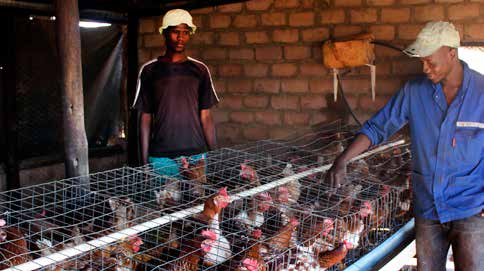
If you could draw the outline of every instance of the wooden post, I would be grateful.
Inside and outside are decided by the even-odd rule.
[[[81,46],[79,24],[79,12],[77,0],[55,0],[55,6],[58,54],[61,66],[61,89],[63,93],[63,100],[62,104],[63,108],[65,162],[66,177],[75,177],[89,174],[88,153],[88,147],[85,129],[82,78],[81,50]],[[88,184],[88,178],[84,178],[82,182],[86,185]]]
[[[0,92],[3,96],[1,100],[5,103],[1,107],[3,110],[4,120],[3,124],[5,128],[2,132],[5,134],[5,141],[6,151],[4,152],[6,165],[6,171],[7,179],[6,186],[7,190],[15,189],[20,187],[18,152],[18,138],[16,102],[16,77],[15,64],[16,60],[15,45],[16,38],[15,31],[15,19],[13,15],[1,14],[0,17],[0,22],[4,27],[7,30],[5,34],[5,40],[0,47],[0,59],[2,59],[0,66],[0,81],[2,85],[0,87]]]
[[[129,108],[132,106],[135,96],[138,73],[138,49],[137,44],[139,20],[138,16],[132,11],[128,16],[128,47],[127,51],[128,59],[128,75],[127,90],[128,104]],[[133,166],[138,166],[141,164],[139,152],[139,119],[137,110],[130,109],[129,113],[128,134],[127,132],[128,142],[128,165]]]

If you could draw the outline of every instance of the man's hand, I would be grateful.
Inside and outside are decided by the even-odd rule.
[[[331,168],[328,171],[326,175],[326,182],[330,184],[332,188],[339,188],[345,182],[346,170],[346,162],[343,161],[339,159],[336,159],[333,164]]]

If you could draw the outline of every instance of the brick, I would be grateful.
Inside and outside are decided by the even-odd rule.
[[[393,25],[373,25],[369,27],[370,32],[374,34],[376,40],[394,40],[395,38],[395,29]]]
[[[277,110],[284,109],[291,110],[295,110],[299,109],[299,98],[295,96],[274,96],[272,97],[271,98],[271,106],[272,108]]]
[[[399,75],[408,75],[421,74],[422,72],[422,66],[421,62],[417,59],[409,59],[407,60],[403,60],[395,61],[392,63],[393,67],[393,73]]]
[[[256,15],[237,15],[234,19],[233,24],[235,27],[240,28],[254,28],[257,24],[257,19]]]
[[[254,64],[245,64],[244,67],[244,73],[246,76],[253,77],[266,77],[268,72],[268,64],[256,63]]]
[[[220,60],[225,59],[227,54],[225,49],[219,48],[208,48],[203,51],[203,59],[208,60]]]
[[[270,138],[275,139],[282,139],[286,138],[291,135],[294,134],[294,129],[292,128],[272,128],[274,129],[270,129]]]
[[[218,110],[214,110],[212,111],[213,115],[213,118],[215,123],[220,124],[218,123],[228,122],[229,120],[229,116],[228,112]]]
[[[254,120],[254,116],[252,112],[231,112],[230,115],[230,119],[232,122],[244,124],[248,124],[253,122]]]
[[[265,96],[247,96],[245,97],[244,98],[244,105],[249,108],[265,108],[268,106],[269,102],[269,97]]]
[[[147,19],[141,19],[139,23],[139,33],[150,33],[155,32],[155,24],[153,19],[149,18]]]
[[[227,28],[230,26],[231,20],[230,16],[228,15],[211,15],[210,18],[210,27],[213,28]]]
[[[207,14],[212,13],[216,10],[215,9],[214,7],[205,7],[207,8],[203,8],[192,10],[190,12],[192,16],[196,14]]]
[[[311,53],[311,48],[307,46],[284,46],[284,55],[285,59],[290,60],[302,59],[306,59],[310,57]]]
[[[192,44],[199,45],[210,45],[214,43],[214,33],[212,32],[201,32],[193,35],[191,39]]]
[[[281,47],[278,47],[272,46],[270,47],[260,47],[256,48],[256,60],[278,60],[282,58],[282,51]]]
[[[335,1],[335,6],[342,6],[346,7],[353,6],[360,6],[362,5],[362,1],[360,0],[339,0]]]
[[[306,8],[313,8],[316,0],[302,0],[301,7]],[[323,4],[327,4],[325,3],[320,3]],[[318,3],[319,5],[319,0]]]
[[[226,87],[225,80],[214,80],[213,83],[214,83],[214,87],[217,93],[224,93],[226,89]],[[213,78],[213,73],[212,76]]]
[[[302,30],[302,38],[304,42],[320,42],[329,38],[329,29],[327,28],[312,28],[310,29]]]
[[[279,80],[267,79],[256,79],[254,83],[254,88],[256,92],[267,93],[271,93],[276,94],[274,93],[279,93],[280,89],[280,82]]]
[[[333,80],[331,79],[314,79],[309,81],[309,88],[310,92],[319,93],[332,93],[333,89]]]
[[[301,106],[302,110],[311,109],[315,109],[313,110],[324,108],[328,107],[327,106],[327,102],[325,97],[321,95],[310,95],[312,96],[307,96],[301,97]]]
[[[443,6],[434,4],[432,5],[421,6],[415,7],[414,13],[415,19],[418,22],[425,22],[439,20],[443,20],[444,18],[444,10]]]
[[[333,24],[344,23],[346,18],[345,10],[341,9],[330,9],[328,10],[323,10],[320,12],[321,16],[321,23],[324,24]]]
[[[223,32],[221,33],[219,33],[219,44],[221,45],[232,46],[236,46],[240,44],[239,32]]]
[[[400,39],[407,40],[415,40],[415,39],[420,31],[424,26],[425,25],[400,25],[398,28],[398,36]]]
[[[361,97],[359,101],[359,108],[364,110],[377,111],[383,107],[386,103],[388,99],[384,96],[380,95],[375,96],[375,101],[372,100],[371,96],[366,95],[362,97]]]
[[[465,39],[471,41],[483,41],[484,39],[484,30],[483,32],[484,27],[484,23],[480,23],[482,24],[472,24],[466,25],[464,35]]]
[[[143,39],[144,43],[144,47],[162,47],[165,45],[165,41],[163,36],[159,34],[151,34],[147,35],[144,35]]]
[[[254,58],[254,51],[252,48],[248,49],[250,48],[244,49],[244,48],[242,49],[230,49],[229,52],[229,57],[230,59],[239,60],[253,60]]]
[[[261,15],[261,21],[262,25],[267,26],[279,26],[286,25],[286,14],[284,13],[265,13]]]
[[[464,0],[435,0],[436,3],[453,3],[464,2]]]
[[[309,12],[305,12],[291,13],[289,16],[289,25],[297,27],[298,26],[313,26],[315,21],[315,19],[314,21],[315,15],[313,11]]]
[[[336,37],[343,37],[358,34],[362,32],[362,28],[360,26],[350,25],[339,25],[335,26],[333,34]]]
[[[284,123],[287,125],[293,126],[304,125],[308,125],[309,123],[309,119],[310,117],[308,113],[302,112],[304,113],[292,112],[285,112],[284,115]]]
[[[203,28],[203,16],[201,15],[195,15],[193,16],[192,17],[193,23],[194,23],[196,27],[197,25],[197,29]]]
[[[201,58],[200,55],[201,57],[200,49],[198,48],[189,48],[185,49],[185,51],[186,55],[192,57],[196,59],[200,59]]]
[[[143,49],[142,48],[138,50],[138,61],[140,65],[140,66],[149,61],[152,59],[151,54],[151,52],[149,50]]]
[[[297,67],[295,64],[287,63],[283,63],[279,64],[274,64],[271,69],[272,71],[272,76],[282,76],[280,77],[294,76],[297,72]]]
[[[470,3],[468,4],[460,4],[448,6],[447,11],[448,9],[448,18],[451,20],[455,20],[470,19],[479,17],[480,13],[480,4],[476,3]]]
[[[218,74],[219,76],[228,77],[240,76],[242,73],[242,65],[236,64],[220,64],[218,68]]]
[[[217,125],[217,138],[218,140],[223,139],[227,140],[231,142],[235,142],[240,141],[241,133],[242,133],[241,128],[232,124],[223,124],[221,125]]]
[[[279,112],[271,112],[266,111],[262,112],[256,112],[255,115],[255,121],[259,123],[272,126],[277,125],[281,125],[282,122],[281,115]]]
[[[381,11],[381,22],[386,23],[397,23],[408,22],[410,19],[410,8],[383,8]]]
[[[299,39],[299,30],[297,29],[277,29],[273,31],[272,35],[272,39],[274,42],[291,43],[297,42]]]
[[[281,88],[282,92],[289,93],[301,93],[308,92],[309,88],[309,84],[307,80],[295,79],[290,79],[286,80],[282,80],[281,84]]]
[[[360,79],[348,79],[342,80],[341,84],[345,92],[349,92],[354,94],[357,93],[366,93],[370,92],[371,82],[369,76],[368,78]]]
[[[393,5],[395,2],[395,0],[367,0],[367,4],[370,6],[386,6]]]
[[[274,7],[277,8],[295,8],[299,6],[299,0],[274,0]]]
[[[404,0],[406,1],[401,1],[401,4],[410,5],[419,4],[430,3],[434,1],[432,0]]]
[[[222,98],[220,104],[219,102],[219,107],[225,109],[227,109],[238,110],[242,108],[242,98],[238,96],[228,96],[224,95]]]
[[[399,79],[383,79],[377,80],[376,86],[376,90],[375,90],[377,95],[392,95],[396,93],[399,89],[403,87],[404,84],[401,79],[397,78]]]
[[[314,115],[313,113],[310,119],[310,123],[308,124],[313,125],[318,124],[327,123],[332,120],[329,115],[328,113],[315,113]]]
[[[273,0],[252,0],[245,3],[246,5],[247,10],[252,11],[261,11],[269,9],[269,8],[273,2]]]
[[[217,11],[224,13],[240,12],[242,9],[242,3],[233,3],[231,4],[227,4],[221,5],[217,7]]]
[[[267,139],[269,137],[269,133],[268,129],[264,129],[264,127],[244,127],[243,131],[244,137],[248,140],[256,141],[257,140]]]
[[[386,47],[382,46],[376,46],[377,50],[375,50],[375,55],[377,60],[378,59],[381,57],[387,58],[404,57],[404,56],[401,51]],[[394,44],[396,46],[403,49],[406,46]],[[414,36],[414,40],[415,38],[417,36]]]
[[[305,63],[300,66],[301,71],[301,75],[306,76],[314,76],[318,77],[323,76],[327,74],[327,71],[323,64],[309,63]]]
[[[377,21],[377,10],[373,8],[368,8],[366,9],[354,9],[350,10],[350,21],[353,23],[372,23]]]
[[[238,79],[236,80],[228,80],[227,83],[227,91],[233,93],[248,93],[252,91],[252,80],[244,80]]]
[[[249,44],[261,44],[270,42],[268,37],[267,32],[263,31],[257,31],[253,32],[247,32],[245,33],[246,41]]]

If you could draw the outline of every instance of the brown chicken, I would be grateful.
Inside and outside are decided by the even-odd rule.
[[[20,230],[14,227],[5,227],[6,223],[4,219],[0,219],[0,268],[3,269],[27,262],[33,259],[31,256],[28,249],[26,240],[25,240],[24,235]]]
[[[180,170],[180,173],[185,179],[193,181],[191,183],[192,186],[190,190],[192,194],[196,197],[205,197],[205,191],[203,186],[207,184],[206,171],[206,164],[205,159],[201,159],[194,164],[190,164],[187,158],[182,158],[181,160],[182,166]]]
[[[255,169],[252,167],[248,165],[248,161],[247,160],[243,163],[241,163],[241,169],[239,175],[240,176],[242,180],[248,181],[251,187],[256,187],[261,185],[261,183],[258,175]]]
[[[283,227],[279,229],[273,237],[271,237],[267,243],[268,247],[272,250],[281,251],[283,251],[289,248],[291,244],[291,240],[293,232],[295,231],[299,223],[297,219],[293,218],[291,218],[289,222]]]
[[[258,271],[266,271],[267,267],[264,262],[263,255],[266,251],[266,247],[259,241],[262,235],[262,231],[259,229],[257,229],[252,232],[251,236],[255,242],[250,248],[247,249],[245,255],[241,256],[242,260],[239,264],[231,263],[227,265],[234,268],[229,270],[239,271],[245,271],[249,270]]]
[[[348,252],[348,250],[352,248],[351,243],[350,243],[345,240],[344,240],[342,244],[334,250],[322,252],[318,254],[318,259],[317,259],[320,267],[323,268],[329,268],[335,265],[336,264],[343,262],[342,261],[346,256]]]
[[[205,255],[211,250],[213,245],[217,238],[216,233],[212,231],[208,230],[203,230],[201,234],[194,238],[189,240],[186,244],[183,244],[181,248],[180,257],[166,268],[166,270],[171,271],[197,271],[201,258]]]

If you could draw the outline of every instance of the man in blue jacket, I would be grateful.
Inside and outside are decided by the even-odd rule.
[[[484,206],[484,76],[469,68],[466,63],[458,59],[459,33],[450,22],[428,22],[418,35],[416,40],[403,52],[412,57],[418,57],[423,65],[424,76],[408,82],[379,112],[366,122],[353,143],[336,159],[328,173],[328,177],[336,187],[344,180],[346,162],[368,148],[384,141],[406,124],[409,124],[412,142],[412,179],[414,195],[414,213],[416,220],[416,234],[418,270],[445,270],[446,256],[451,244],[453,249],[456,270],[484,270],[484,218],[482,214]]]

